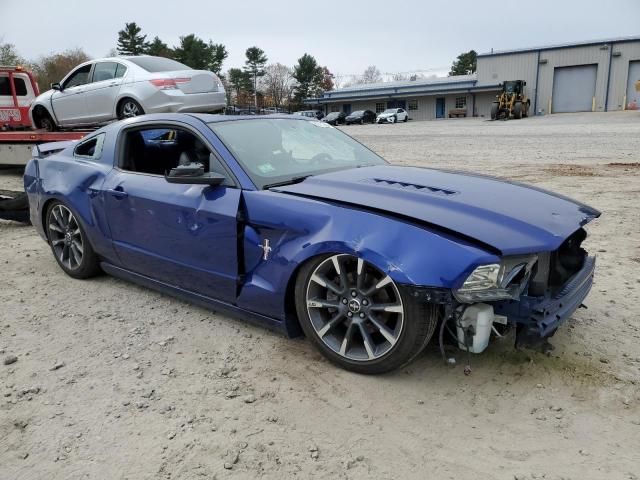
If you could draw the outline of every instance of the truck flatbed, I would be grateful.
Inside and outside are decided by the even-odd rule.
[[[18,130],[14,131],[6,131],[0,132],[0,165],[26,165],[27,161],[31,158],[31,149],[37,144],[60,141],[79,140],[91,132],[88,131],[71,131],[51,132],[43,130]]]

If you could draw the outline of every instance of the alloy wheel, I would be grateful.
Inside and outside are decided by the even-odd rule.
[[[366,362],[378,359],[388,353],[398,343],[404,324],[404,308],[399,290],[393,280],[377,268],[359,258],[345,254],[331,256],[319,264],[310,276],[306,291],[306,306],[310,321],[316,334],[324,344],[337,354],[352,361]]]
[[[82,235],[79,224],[70,210],[63,205],[57,204],[51,211],[48,221],[48,230],[50,242],[54,252],[60,263],[70,270],[76,270],[81,266],[84,250],[84,245]]]
[[[122,116],[126,118],[129,118],[137,116],[141,114],[140,109],[140,107],[134,102],[130,101],[126,101],[123,105],[122,110]]]

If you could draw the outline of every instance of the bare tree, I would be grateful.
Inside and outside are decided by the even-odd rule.
[[[359,83],[375,83],[382,82],[382,77],[380,72],[375,65],[371,65],[365,69]]]
[[[35,74],[41,91],[45,91],[49,89],[51,83],[58,82],[77,65],[91,59],[81,48],[75,48],[59,53],[41,57],[34,63],[33,68]]]
[[[259,79],[259,86],[265,95],[271,97],[275,107],[281,107],[291,96],[295,80],[292,75],[292,70],[288,67],[279,63],[275,63],[266,66],[264,70],[264,76]]]
[[[409,76],[402,73],[395,73],[397,74],[393,74],[392,79],[394,81],[406,81],[410,80],[410,77]]]

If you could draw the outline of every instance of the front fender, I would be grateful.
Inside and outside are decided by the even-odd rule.
[[[260,311],[276,318],[285,319],[287,294],[300,266],[310,259],[320,255],[338,253],[348,253],[362,258],[385,272],[397,283],[452,289],[458,287],[476,265],[497,261],[494,255],[456,238],[431,231],[420,225],[408,223],[389,216],[293,195],[267,191],[244,191],[243,195],[246,217],[242,225],[242,258],[241,273],[245,276],[238,297],[238,305],[251,310]],[[267,239],[271,250],[266,261],[262,245]]]

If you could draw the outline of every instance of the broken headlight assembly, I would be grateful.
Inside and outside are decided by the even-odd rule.
[[[461,303],[472,303],[513,299],[517,300],[525,289],[531,276],[531,271],[537,260],[538,255],[506,257],[499,263],[481,265],[474,269],[459,289],[453,291],[454,297]]]

